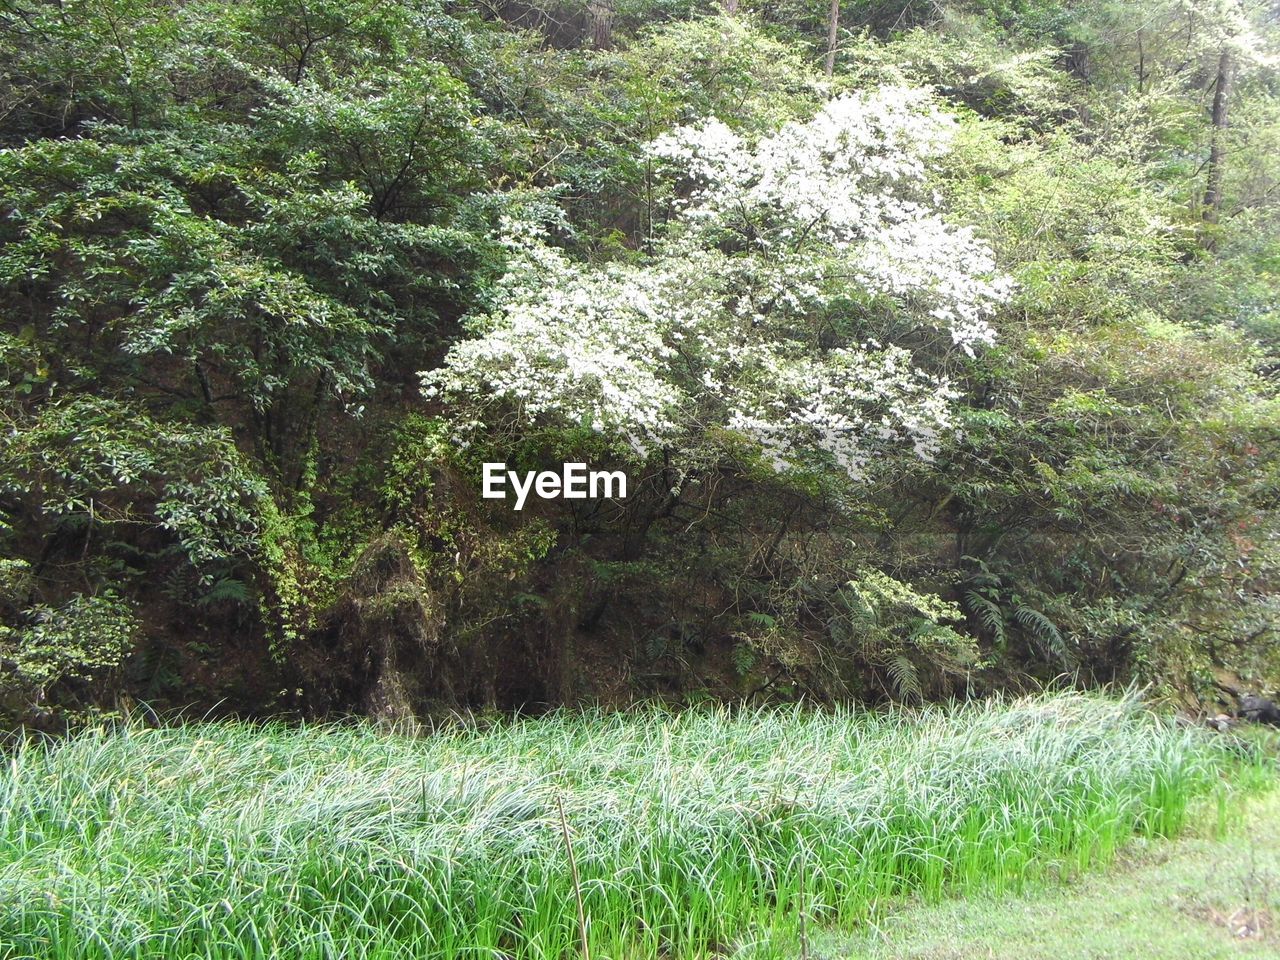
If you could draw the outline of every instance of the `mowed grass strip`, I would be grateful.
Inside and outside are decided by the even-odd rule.
[[[0,775],[0,956],[52,958],[438,958],[559,960],[581,954],[581,930],[560,807],[574,854],[592,958],[689,958],[730,951],[765,930],[771,940],[812,927],[856,924],[887,902],[915,893],[934,900],[945,890],[1017,889],[1046,870],[1106,860],[1127,836],[1175,834],[1192,799],[1219,784],[1225,753],[1214,739],[1155,716],[1130,699],[1061,695],[899,713],[809,709],[571,712],[478,728],[459,725],[422,738],[387,735],[366,726],[295,727],[227,723],[103,728],[57,742],[27,740],[9,754]]]
[[[934,904],[907,903],[854,933],[824,931],[811,937],[806,950],[812,960],[1048,960],[1276,960],[1280,955],[1280,790],[1232,797],[1227,830],[1211,804],[1196,805],[1189,830],[1175,842],[1136,840],[1126,846],[1110,870],[1082,875],[1071,883],[1031,887],[1022,895],[996,898],[987,894],[946,899]],[[792,960],[802,955],[795,943],[786,954]]]

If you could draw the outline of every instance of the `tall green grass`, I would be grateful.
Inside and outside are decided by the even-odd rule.
[[[570,713],[476,729],[460,727],[419,739],[381,734],[370,728],[197,724],[150,729],[136,724],[87,732],[63,742],[20,744],[0,773],[0,955],[51,958],[440,958],[557,960],[582,954],[579,894],[592,958],[684,958],[728,951],[762,931],[801,933],[817,924],[863,920],[881,903],[910,893],[934,898],[947,888],[1017,888],[1030,877],[1107,858],[1126,835],[1176,832],[1190,800],[1217,779],[1220,751],[1206,738],[1154,717],[1129,700],[1058,694],[1038,699],[907,713],[803,710]]]

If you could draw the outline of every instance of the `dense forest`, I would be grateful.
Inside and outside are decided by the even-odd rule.
[[[709,698],[913,701],[1043,685],[1143,684],[1182,704],[1213,697],[1222,684],[1269,691],[1280,677],[1276,590],[1280,552],[1280,5],[1270,0],[689,0],[245,0],[4,0],[0,12],[0,708],[6,723],[48,728],[143,702],[158,710],[404,719],[460,708],[534,711],[560,703]],[[528,500],[523,509],[482,495],[482,463],[528,471],[580,462],[628,476],[627,496]]]

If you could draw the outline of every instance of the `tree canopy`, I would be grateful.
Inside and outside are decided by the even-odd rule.
[[[1047,683],[1142,682],[1179,701],[1210,696],[1225,676],[1261,688],[1280,679],[1275,602],[1280,441],[1280,8],[1261,0],[955,0],[671,4],[665,0],[548,0],[490,5],[413,0],[13,1],[0,6],[0,713],[13,722],[53,726],[132,702],[258,714],[420,716],[440,708],[517,708],[655,697],[917,699]],[[579,460],[631,477],[626,499],[532,500],[522,512],[481,496],[481,463],[498,459],[524,471]]]

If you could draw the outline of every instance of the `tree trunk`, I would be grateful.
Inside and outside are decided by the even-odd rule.
[[[588,11],[591,23],[593,47],[597,49],[607,49],[611,46],[612,36],[612,24],[615,6],[615,0],[589,0]]]
[[[827,37],[827,46],[825,62],[825,74],[829,79],[833,74],[836,54],[840,7],[839,0],[831,0],[829,10]]]
[[[723,0],[723,6],[725,13],[731,16],[735,16],[737,14],[739,6],[739,0]]]
[[[1146,70],[1146,65],[1145,52],[1143,38],[1143,32],[1140,28],[1137,35],[1138,53],[1139,58],[1137,69],[1138,92],[1141,94],[1145,92]]]
[[[1203,218],[1207,223],[1216,224],[1220,216],[1222,201],[1222,184],[1226,131],[1229,121],[1229,101],[1234,66],[1229,49],[1224,48],[1220,55],[1217,72],[1215,93],[1212,108],[1212,136],[1203,209]]]

